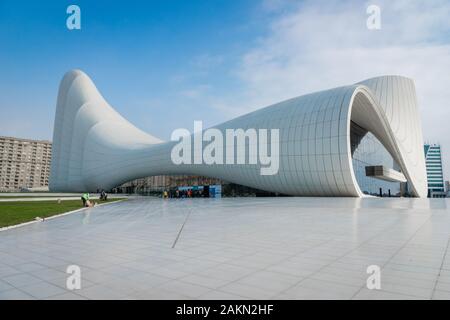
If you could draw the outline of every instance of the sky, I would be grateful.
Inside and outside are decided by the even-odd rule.
[[[168,141],[172,131],[178,128],[193,130],[193,120],[202,120],[205,128],[276,102],[311,92],[358,82],[367,78],[388,74],[402,75],[414,79],[422,118],[424,141],[442,144],[446,179],[450,179],[450,138],[448,124],[450,111],[450,0],[396,0],[374,1],[350,0],[325,0],[303,1],[286,0],[134,1],[74,0],[70,1],[0,0],[0,135],[51,140],[58,85],[65,72],[77,68],[89,75],[108,102],[128,120],[150,134]],[[373,3],[381,8],[381,30],[369,30],[366,25],[367,7]],[[67,6],[77,4],[81,10],[81,30],[69,30],[66,26]]]

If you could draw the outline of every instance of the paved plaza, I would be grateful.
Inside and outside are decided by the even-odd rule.
[[[0,232],[0,299],[450,299],[450,203],[447,199],[345,198],[292,198],[162,199],[143,197],[98,207],[30,225]],[[366,288],[367,268],[371,265],[381,266],[381,290],[370,290]],[[66,287],[68,265],[78,265],[81,269],[81,289],[70,291]]]

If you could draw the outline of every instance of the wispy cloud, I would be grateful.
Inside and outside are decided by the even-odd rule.
[[[199,84],[184,90],[180,91],[180,95],[183,97],[193,99],[204,98],[206,94],[207,95],[209,90],[211,89],[211,85],[205,84]]]
[[[194,57],[195,58],[191,60],[191,65],[194,67],[198,69],[204,70],[208,70],[212,68],[216,67],[223,63],[224,59],[224,57],[220,55],[214,55],[207,53]]]
[[[399,74],[415,79],[422,116],[424,136],[426,140],[439,142],[443,145],[444,153],[450,159],[450,133],[443,119],[450,118],[450,2],[445,0],[423,1],[402,0],[365,2],[344,0],[345,1],[307,1],[294,5],[289,1],[265,1],[264,6],[276,13],[266,35],[260,39],[245,53],[235,71],[237,78],[242,84],[241,90],[229,97],[218,100],[215,106],[231,115],[241,114],[263,106],[306,93],[336,86],[354,83],[367,78],[387,74]],[[368,30],[366,26],[366,7],[372,3],[381,6],[381,30]],[[450,160],[443,164],[450,170]],[[290,10],[282,10],[284,4]]]

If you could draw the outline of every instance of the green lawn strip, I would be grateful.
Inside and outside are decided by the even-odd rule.
[[[73,197],[76,195],[72,196],[61,196],[49,195],[29,196],[25,195],[21,196],[6,196],[0,195],[0,199],[7,199],[24,198],[62,198],[69,197]]]
[[[82,204],[81,200],[65,200],[60,203],[56,200],[50,200],[46,201],[22,201],[0,202],[0,228],[14,225],[34,220],[37,217],[46,218],[55,215],[74,210],[82,208]],[[99,204],[121,200],[123,198],[117,198],[115,199],[109,199],[106,201],[95,201]]]
[[[57,196],[53,195],[37,196],[4,196],[0,195],[0,199],[27,199],[46,198],[52,198],[64,200],[66,198],[71,198],[76,197],[81,198],[81,193],[79,196],[75,195],[69,195]],[[93,199],[97,199],[100,197],[98,196],[94,196],[90,198]]]

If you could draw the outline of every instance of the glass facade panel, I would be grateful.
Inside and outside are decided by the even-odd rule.
[[[351,125],[351,137],[352,159],[354,173],[361,190],[363,193],[378,196],[380,195],[380,189],[381,187],[383,196],[387,196],[390,190],[391,196],[400,196],[400,182],[391,182],[372,177],[368,177],[365,170],[366,166],[376,166],[381,165],[385,167],[399,171],[398,167],[390,154],[373,134],[360,127],[356,124],[352,122]]]

